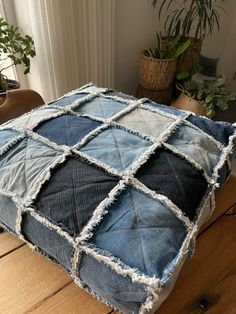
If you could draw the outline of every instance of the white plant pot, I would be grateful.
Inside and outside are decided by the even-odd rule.
[[[207,116],[206,111],[202,104],[198,101],[194,99],[182,92],[178,98],[174,103],[172,106],[176,108],[193,112],[196,114],[208,117],[210,118],[214,116],[215,112],[213,111],[211,115],[208,115]]]

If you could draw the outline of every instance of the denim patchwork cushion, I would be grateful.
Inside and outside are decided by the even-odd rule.
[[[147,99],[137,99],[105,88],[101,88],[88,84],[52,102],[0,126],[0,224],[12,233],[17,235],[34,249],[54,260],[69,272],[77,284],[105,303],[127,314],[153,313],[168,295],[187,256],[193,252],[196,237],[199,229],[209,217],[214,209],[215,194],[228,176],[230,171],[230,155],[233,149],[233,141],[236,136],[235,125],[213,121],[190,113],[157,104]]]

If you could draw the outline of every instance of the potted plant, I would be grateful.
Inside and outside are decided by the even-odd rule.
[[[176,72],[178,73],[190,70],[195,63],[199,63],[200,54],[202,42],[208,35],[211,35],[215,25],[219,31],[220,27],[220,18],[219,11],[224,9],[220,4],[224,4],[225,0],[210,0],[206,1],[198,0],[181,1],[169,0],[152,0],[153,7],[158,7],[158,16],[160,20],[163,13],[167,15],[165,20],[164,27],[166,35],[163,39],[165,44],[172,36],[180,35],[184,39],[192,37],[192,42],[189,48],[183,56],[179,59]]]
[[[236,93],[232,92],[222,85],[219,85],[219,81],[216,79],[209,80],[205,80],[201,83],[196,82],[192,78],[192,73],[188,72],[183,72],[177,75],[177,79],[182,83],[177,83],[177,88],[181,90],[181,94],[176,101],[173,106],[177,108],[195,112],[200,115],[204,115],[210,117],[214,115],[216,106],[222,110],[226,110],[228,107],[228,102],[231,100],[236,100]]]
[[[22,64],[24,67],[24,74],[30,73],[30,57],[34,57],[36,54],[35,52],[33,39],[28,35],[23,36],[20,32],[18,27],[14,27],[13,25],[9,25],[1,16],[0,18],[0,92],[4,92],[8,89],[15,88],[19,87],[19,83],[15,81],[8,79],[4,74],[4,70],[14,65]],[[8,59],[12,60],[10,64],[6,65],[5,62]]]
[[[161,34],[157,32],[156,35],[156,44],[154,48],[147,49],[142,52],[140,57],[139,64],[139,77],[140,85],[149,90],[155,91],[167,89],[173,81],[175,74],[176,65],[177,59],[189,46],[192,40],[187,40],[183,43],[179,35],[175,37],[162,49]]]

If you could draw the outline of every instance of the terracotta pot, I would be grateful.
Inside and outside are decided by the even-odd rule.
[[[150,58],[145,56],[141,54],[139,62],[139,81],[140,85],[148,90],[154,91],[163,90],[169,88],[173,81],[175,74],[177,59],[160,59]]]
[[[190,111],[195,113],[196,114],[208,117],[209,118],[213,117],[215,113],[214,110],[211,115],[208,115],[207,116],[206,111],[202,104],[198,101],[183,93],[181,93],[179,97],[177,99],[172,105],[174,107],[178,109]]]
[[[191,70],[194,64],[199,64],[201,49],[202,45],[202,41],[200,40],[195,40],[194,38],[190,38],[192,40],[192,42],[188,49],[185,52],[185,53],[178,58],[176,69],[176,74],[187,71],[187,72]],[[167,37],[163,37],[162,40],[162,45],[164,49],[167,44],[168,42],[168,38]],[[189,38],[185,38],[187,39],[185,40],[189,39]]]

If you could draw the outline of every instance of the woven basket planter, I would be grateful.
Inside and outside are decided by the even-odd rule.
[[[176,70],[176,74],[180,73],[181,72],[187,72],[191,70],[194,64],[199,64],[201,49],[202,45],[202,41],[200,40],[196,40],[193,38],[190,38],[191,39],[192,39],[192,43],[191,44],[184,54],[180,56],[177,62]],[[168,42],[168,38],[167,37],[163,37],[162,40],[162,48],[164,49],[166,46]],[[187,37],[186,40],[189,39]]]
[[[163,90],[169,88],[174,79],[176,68],[176,63],[177,63],[176,59],[158,59],[146,57],[142,53],[140,57],[139,64],[139,82],[141,86],[149,90],[154,91]]]

